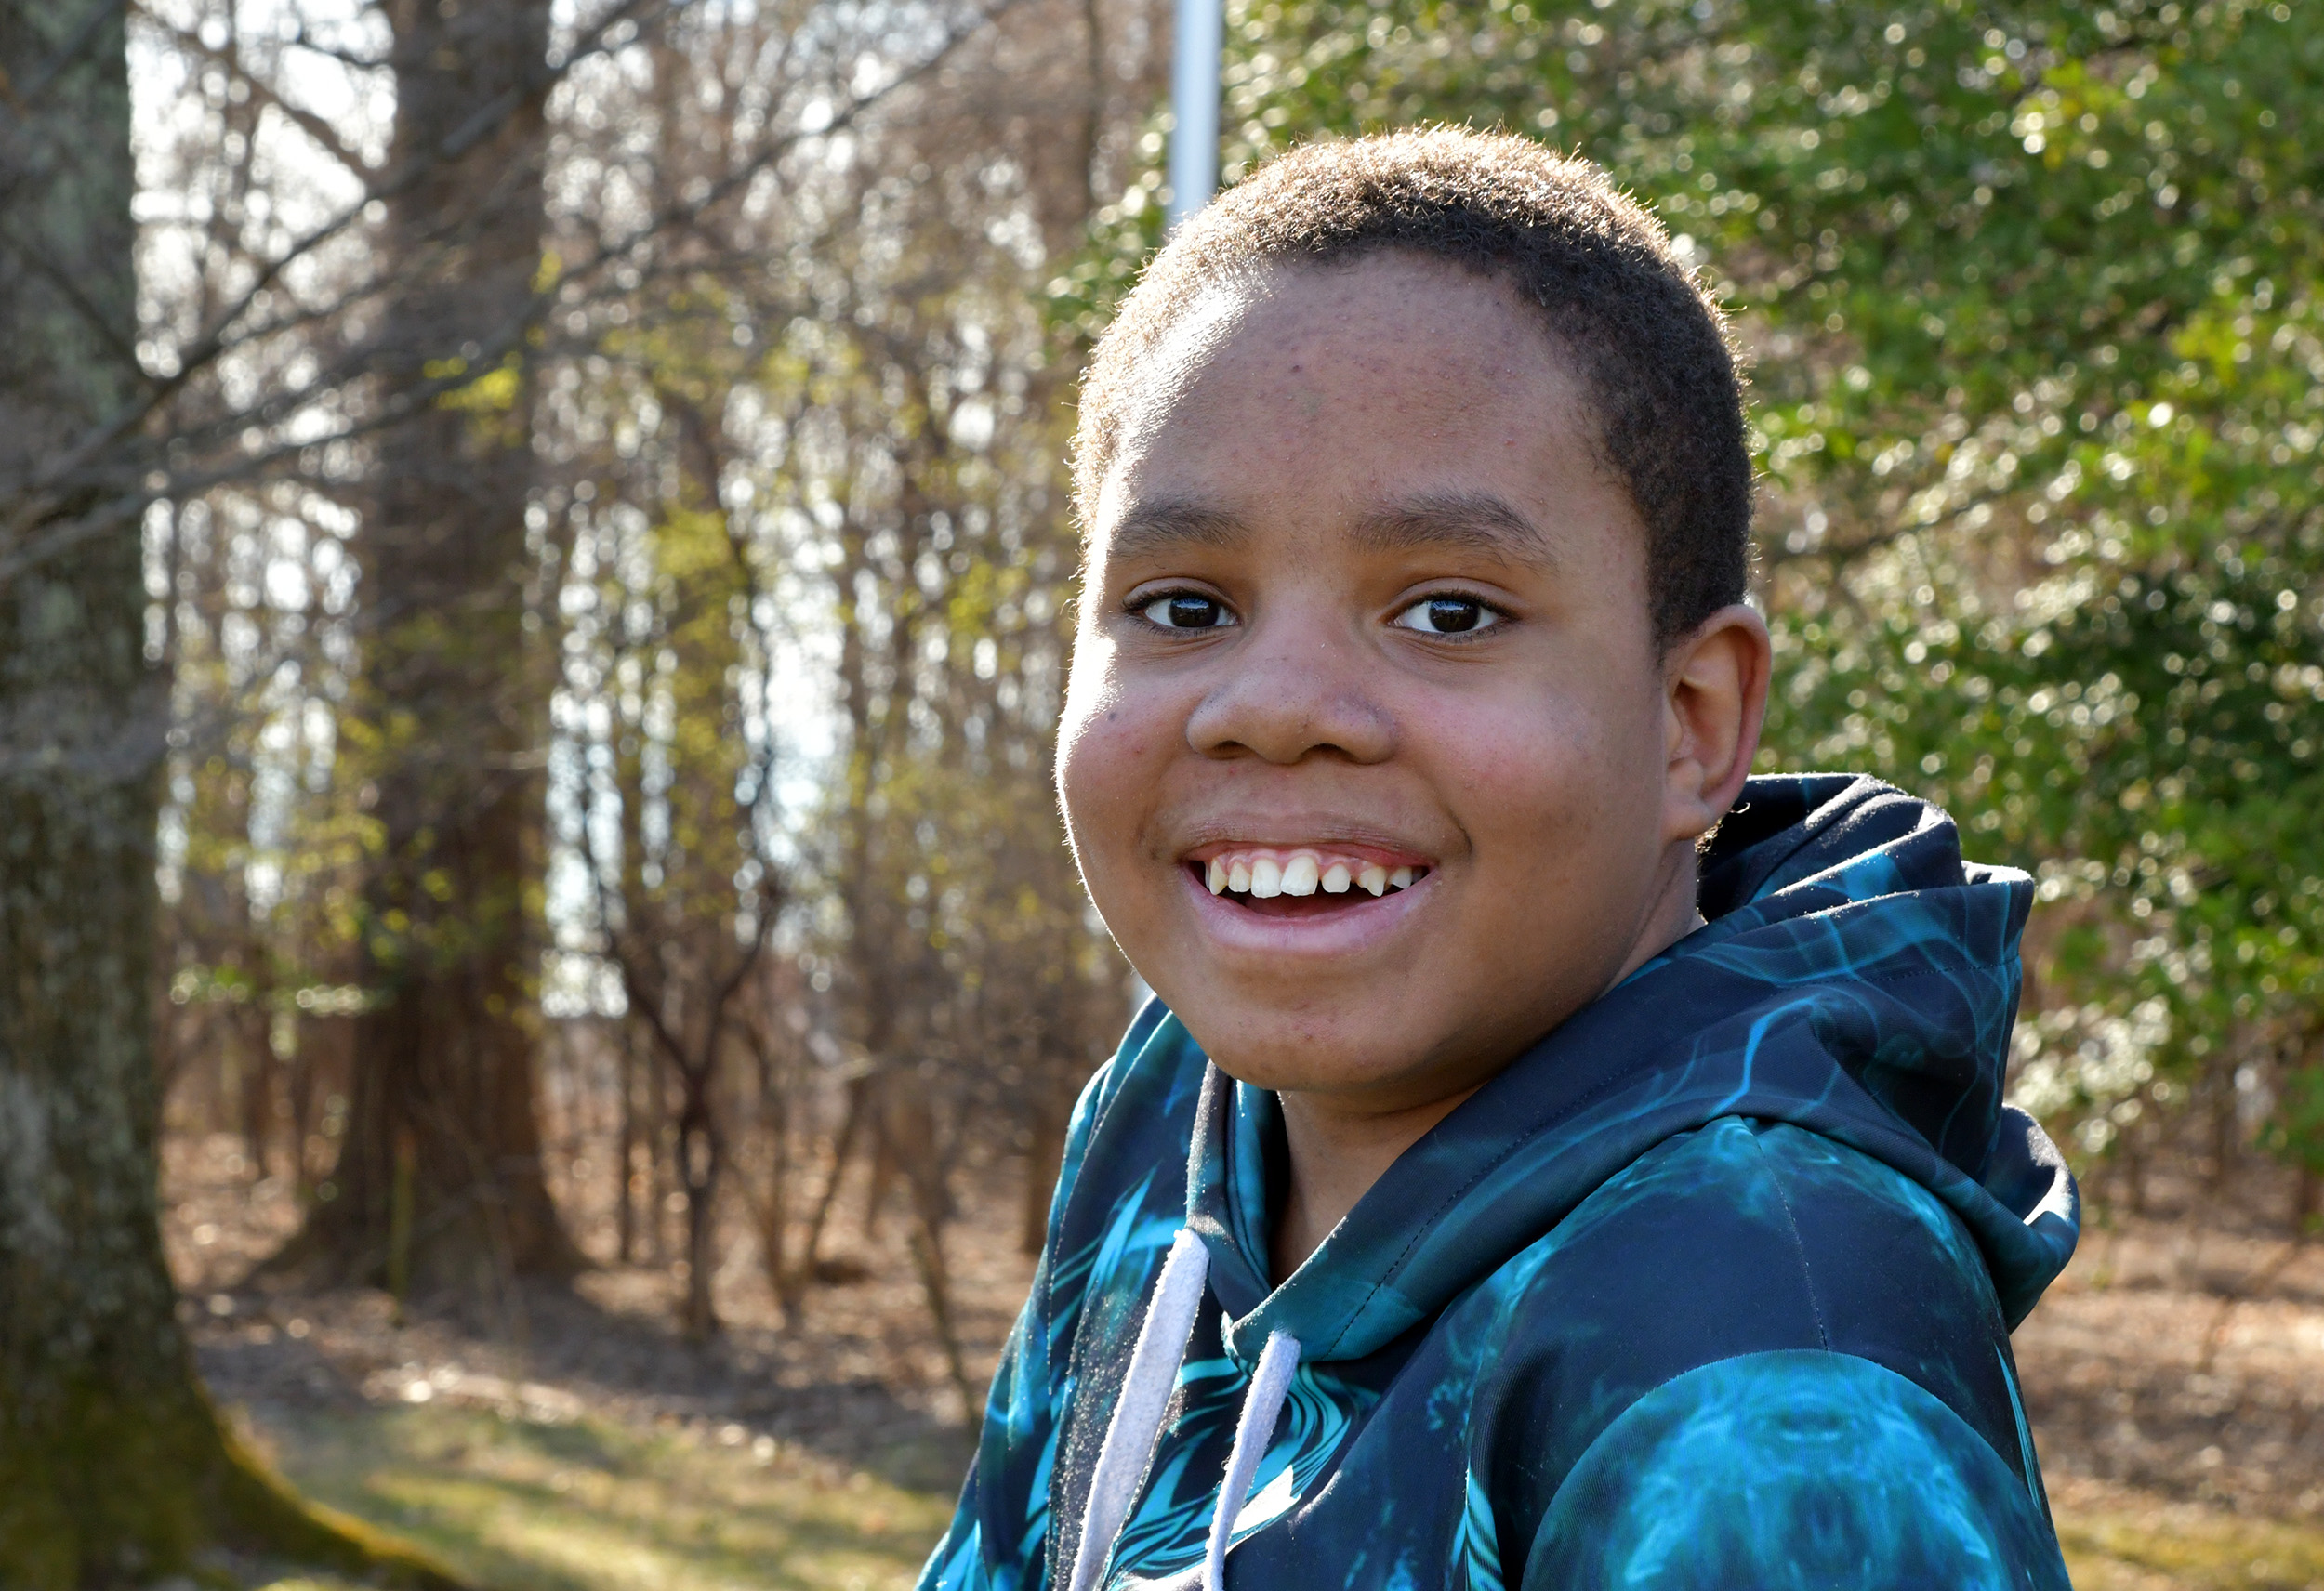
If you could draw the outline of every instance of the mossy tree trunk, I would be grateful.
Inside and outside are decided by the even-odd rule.
[[[374,361],[381,402],[413,407],[380,438],[377,481],[362,533],[363,676],[344,721],[342,743],[376,827],[378,853],[365,893],[363,955],[373,1002],[355,1020],[350,1114],[339,1164],[294,1257],[351,1280],[456,1300],[490,1323],[515,1324],[514,1276],[573,1273],[581,1258],[560,1223],[542,1174],[534,1078],[548,667],[528,608],[527,502],[534,483],[527,332],[542,247],[549,7],[546,0],[390,0],[398,109],[390,169],[417,177],[390,193],[381,238],[399,288],[383,315]]]
[[[221,1425],[197,1381],[161,1250],[156,1195],[156,1100],[149,990],[157,904],[153,850],[167,703],[147,659],[139,471],[125,448],[64,474],[57,463],[134,392],[136,328],[128,101],[122,10],[112,0],[0,0],[0,64],[11,92],[0,98],[0,1584],[20,1591],[142,1584],[184,1568],[218,1545],[346,1569],[391,1568],[404,1582],[448,1584],[420,1565],[305,1508],[244,1453]]]

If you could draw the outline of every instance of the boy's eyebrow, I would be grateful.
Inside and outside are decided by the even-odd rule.
[[[1422,495],[1365,516],[1353,527],[1353,539],[1361,549],[1376,552],[1455,549],[1472,552],[1501,561],[1548,569],[1559,561],[1550,536],[1517,509],[1492,493],[1447,492]],[[1132,506],[1107,538],[1111,557],[1132,559],[1163,555],[1191,546],[1226,549],[1243,544],[1252,533],[1249,525],[1234,514],[1187,500],[1163,499]]]
[[[1192,545],[1220,548],[1235,546],[1249,537],[1249,526],[1233,514],[1188,501],[1165,499],[1134,506],[1115,527],[1108,538],[1108,552],[1114,558],[1134,559],[1165,553]]]
[[[1452,492],[1428,494],[1364,517],[1353,529],[1356,543],[1373,552],[1451,548],[1473,552],[1499,560],[1546,568],[1559,561],[1552,540],[1535,523],[1504,500],[1489,493]]]

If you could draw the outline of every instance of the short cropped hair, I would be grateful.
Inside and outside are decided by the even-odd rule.
[[[1281,156],[1189,219],[1148,267],[1096,347],[1083,384],[1074,451],[1076,510],[1088,529],[1158,346],[1209,285],[1274,266],[1345,264],[1393,249],[1442,259],[1509,283],[1539,309],[1553,347],[1574,362],[1594,413],[1600,459],[1623,484],[1646,529],[1650,613],[1657,646],[1665,646],[1747,594],[1753,484],[1744,421],[1742,386],[1724,315],[1675,255],[1662,225],[1589,160],[1558,155],[1519,137],[1438,128],[1310,144]]]

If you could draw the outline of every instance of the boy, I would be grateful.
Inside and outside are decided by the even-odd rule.
[[[1965,864],[1943,814],[1866,779],[1747,778],[1770,673],[1768,632],[1744,600],[1751,486],[1738,388],[1722,322],[1648,217],[1592,168],[1515,139],[1435,130],[1301,150],[1224,195],[1157,256],[1093,358],[1076,449],[1089,566],[1058,772],[1076,861],[1109,928],[1157,994],[1077,1107],[1039,1271],[994,1385],[974,1471],[922,1587],[1939,1587],[2065,1586],[2006,1335],[2072,1252],[2076,1195],[2053,1148],[2000,1098],[2028,888],[2022,874]]]

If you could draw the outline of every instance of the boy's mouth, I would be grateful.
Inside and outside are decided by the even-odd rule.
[[[1432,870],[1426,862],[1329,846],[1285,847],[1223,845],[1205,847],[1183,862],[1190,874],[1212,894],[1261,915],[1287,917],[1323,915],[1353,908],[1413,886]]]

